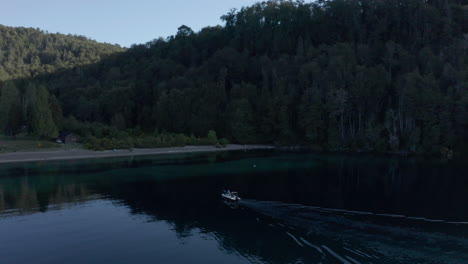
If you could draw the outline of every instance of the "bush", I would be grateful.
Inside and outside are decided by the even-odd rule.
[[[227,141],[229,140],[225,138],[221,138],[219,141],[219,143],[220,145],[225,147],[227,145],[231,142]]]
[[[117,149],[129,149],[134,147],[134,144],[132,138],[119,139],[113,138],[102,138],[90,137],[86,139],[86,142],[84,146],[86,149],[100,151],[104,150]]]
[[[217,138],[216,132],[214,130],[210,130],[208,133],[207,138],[207,143],[210,145],[216,145],[218,141]]]
[[[189,136],[182,134],[162,133],[156,132],[151,135],[146,135],[142,132],[138,130],[119,131],[111,127],[100,125],[102,126],[92,129],[92,135],[85,138],[84,143],[85,149],[100,151],[104,150],[117,149],[146,148],[179,147],[193,145],[210,145],[218,147],[223,147],[230,142],[224,138],[218,141],[216,131],[210,130],[206,138],[195,137],[193,134]],[[81,127],[78,126],[74,128],[82,129],[87,128],[91,129],[87,124],[82,123]]]

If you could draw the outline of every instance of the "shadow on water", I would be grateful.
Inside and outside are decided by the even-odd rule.
[[[0,167],[0,215],[11,218],[66,208],[99,200],[112,201],[113,206],[129,208],[131,216],[143,216],[147,223],[166,222],[180,239],[199,235],[196,230],[217,241],[222,252],[239,254],[252,263],[468,263],[468,213],[464,206],[468,200],[466,192],[467,181],[461,172],[467,166],[462,164],[417,160],[390,159],[385,157],[373,157],[264,152],[233,152],[103,160],[12,165]],[[220,198],[220,191],[226,187],[239,191],[244,199],[238,204],[225,204]]]

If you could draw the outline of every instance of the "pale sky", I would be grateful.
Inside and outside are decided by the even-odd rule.
[[[232,8],[240,8],[258,2],[258,0],[168,0],[133,0],[129,1],[119,0],[0,0],[0,24],[7,26],[40,28],[51,33],[58,33],[83,35],[101,42],[106,42],[127,47],[133,44],[145,43],[156,38],[175,35],[179,26],[184,24],[197,31],[206,26],[214,26],[222,23],[220,17]]]

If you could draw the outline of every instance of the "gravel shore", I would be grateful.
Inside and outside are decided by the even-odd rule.
[[[222,151],[247,150],[268,149],[272,149],[272,146],[258,145],[228,145],[222,148],[217,148],[213,146],[190,146],[182,147],[160,148],[143,149],[121,150],[96,151],[76,149],[38,152],[22,152],[4,153],[0,154],[0,164],[5,163],[34,162],[39,161],[71,160],[80,159],[107,158],[112,157],[138,156],[147,155],[156,155],[180,153],[209,152]]]

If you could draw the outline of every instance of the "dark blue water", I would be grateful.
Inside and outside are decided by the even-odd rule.
[[[231,152],[81,161],[0,165],[0,263],[347,263],[468,263],[468,165],[458,161],[444,161],[433,159],[332,155],[268,152]],[[227,188],[238,191],[243,199],[239,204],[226,203],[220,199],[221,190]]]

